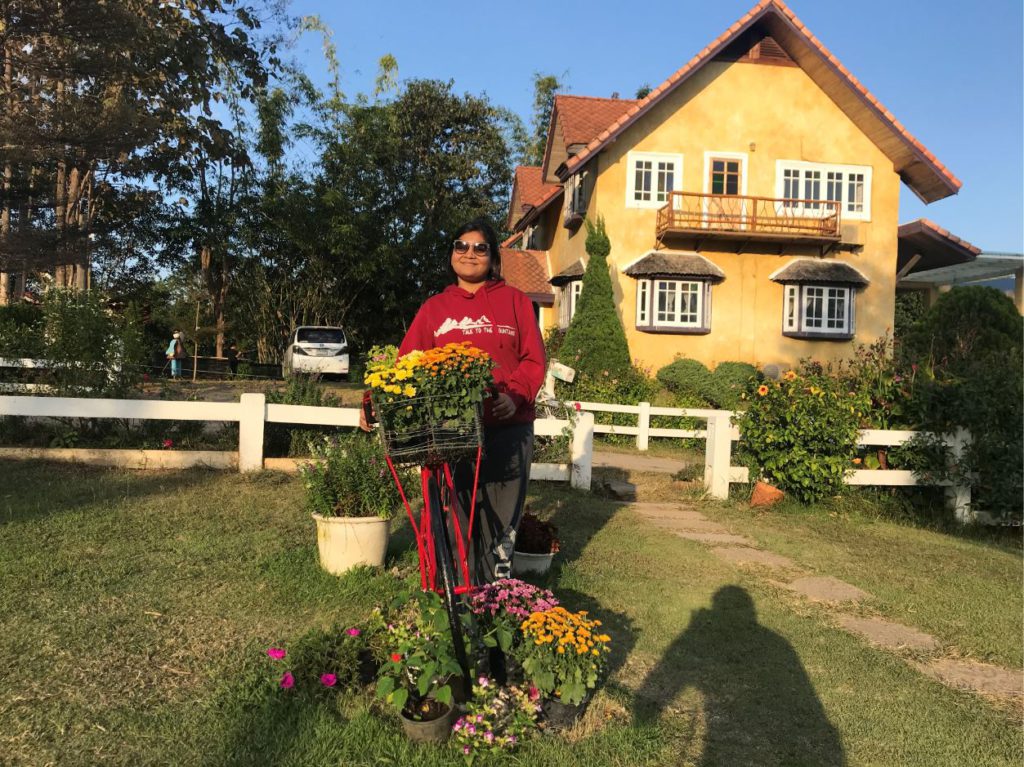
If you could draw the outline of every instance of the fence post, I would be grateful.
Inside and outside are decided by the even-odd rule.
[[[573,429],[570,474],[571,487],[578,489],[590,490],[591,486],[593,450],[594,421],[593,413],[581,412]]]
[[[266,408],[265,394],[243,393],[240,398],[239,437],[238,463],[240,472],[261,471],[263,467],[264,430]]]
[[[650,415],[651,405],[649,402],[639,402],[639,408],[638,423],[637,446],[638,450],[645,451],[649,448]]]
[[[718,411],[708,417],[706,431],[704,483],[706,492],[716,499],[727,499],[729,492],[729,479],[731,460],[731,411]]]
[[[971,489],[970,484],[947,487],[945,491],[946,500],[952,509],[958,523],[965,524],[974,521],[975,516],[971,509]],[[952,438],[950,444],[953,469],[961,464],[963,454],[970,440],[970,434],[964,429],[959,427]]]

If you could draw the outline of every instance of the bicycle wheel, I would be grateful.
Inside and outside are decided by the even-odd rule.
[[[442,504],[436,475],[432,475],[428,482],[428,500],[430,504],[430,519],[436,554],[436,574],[441,581],[442,595],[448,615],[456,659],[463,673],[464,692],[468,701],[472,697],[472,678],[466,653],[464,635],[459,612],[459,602],[456,593],[456,577],[446,520]]]

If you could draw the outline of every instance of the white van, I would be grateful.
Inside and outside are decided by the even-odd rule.
[[[341,327],[308,326],[300,326],[295,330],[284,353],[282,366],[284,374],[303,373],[333,374],[347,377],[349,372],[349,356],[346,335]]]

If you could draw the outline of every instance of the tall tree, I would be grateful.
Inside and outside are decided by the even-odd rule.
[[[531,133],[523,157],[523,164],[527,165],[538,166],[542,164],[545,151],[551,113],[553,107],[555,95],[560,91],[564,90],[565,84],[557,76],[548,74],[534,73],[533,77],[534,93],[533,109],[531,123]]]
[[[258,7],[239,0],[105,0],[13,0],[0,6],[0,105],[0,167],[2,171],[0,210],[0,273],[48,272],[59,285],[85,286],[94,238],[117,230],[117,211],[123,207],[136,214],[148,185],[166,175],[170,166],[199,145],[215,148],[225,143],[227,132],[213,111],[229,72],[242,93],[264,81],[275,41],[257,39],[263,18],[280,10],[277,0]],[[105,207],[106,231],[94,227]],[[121,206],[126,194],[133,198],[131,205]]]

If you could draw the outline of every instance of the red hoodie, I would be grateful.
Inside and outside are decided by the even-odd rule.
[[[521,291],[499,280],[487,282],[473,294],[454,284],[428,299],[419,310],[399,348],[400,356],[414,350],[426,350],[454,342],[468,341],[490,354],[495,363],[493,374],[496,391],[508,394],[517,407],[514,416],[504,420],[494,419],[490,409],[490,401],[485,401],[484,421],[486,425],[495,425],[532,422],[535,418],[534,401],[543,382],[546,370],[543,342],[530,299]]]

